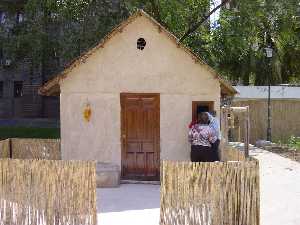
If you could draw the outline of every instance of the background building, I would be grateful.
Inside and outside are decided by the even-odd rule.
[[[41,67],[33,67],[32,61],[30,58],[22,57],[18,57],[18,53],[12,50],[19,42],[17,34],[26,19],[26,15],[24,15],[24,6],[26,2],[25,0],[5,1],[6,0],[0,2],[0,119],[25,118],[59,118],[59,99],[55,97],[43,97],[38,95],[37,92],[38,87],[41,86],[44,81],[49,79],[54,71],[47,69],[43,72]]]

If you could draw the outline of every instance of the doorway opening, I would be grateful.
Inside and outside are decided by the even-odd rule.
[[[150,94],[125,93],[121,93],[121,129],[122,151],[122,160],[121,162],[122,166],[121,171],[122,175],[122,179],[129,180],[141,180],[146,181],[159,180],[160,174],[160,94]]]
[[[197,121],[198,115],[202,112],[212,112],[214,109],[214,102],[212,101],[193,101],[192,104],[192,117],[193,121]]]

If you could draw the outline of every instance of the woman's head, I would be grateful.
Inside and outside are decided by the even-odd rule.
[[[198,114],[198,123],[203,124],[209,124],[209,118],[207,113],[205,112],[200,112],[202,113]]]

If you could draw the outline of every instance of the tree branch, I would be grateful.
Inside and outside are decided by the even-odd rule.
[[[179,42],[181,42],[186,38],[192,33],[198,29],[211,15],[227,3],[231,2],[229,1],[231,0],[222,0],[222,3],[220,4],[212,10],[199,21],[197,22],[187,30],[184,34],[179,40]]]

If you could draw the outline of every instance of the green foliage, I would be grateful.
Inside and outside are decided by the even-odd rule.
[[[299,30],[296,29],[299,18],[295,17],[300,13],[295,0],[285,0],[271,1],[255,0],[251,1],[245,0],[236,1],[233,9],[222,11],[220,22],[220,27],[214,31],[214,39],[212,53],[217,56],[216,61],[219,71],[234,80],[239,80],[246,84],[250,82],[253,75],[255,85],[267,85],[269,78],[272,84],[285,83],[289,83],[293,78],[300,77],[300,73],[299,62],[296,60],[299,54],[299,47],[300,41]],[[274,54],[270,62],[266,58],[264,50],[267,45],[271,45],[274,50]],[[257,51],[252,47],[257,45]]]
[[[288,141],[289,148],[290,147],[300,151],[300,137],[292,136],[291,136]]]
[[[0,127],[0,140],[10,138],[38,138],[55,139],[60,138],[60,132],[59,128],[44,128],[24,127]]]
[[[58,69],[94,45],[117,24],[139,8],[143,9],[165,26],[178,37],[182,36],[187,30],[198,22],[209,12],[210,0],[126,0],[114,1],[92,0],[28,0],[25,6],[26,21],[15,29],[12,36],[2,35],[6,32],[0,25],[0,42],[6,55],[12,58],[20,59],[27,58],[31,59],[33,68],[41,68],[43,76],[48,70],[53,68],[53,61],[58,61],[54,67]],[[300,82],[300,6],[299,0],[232,0],[230,9],[222,8],[218,28],[211,29],[208,21],[204,23],[183,42],[225,77],[233,81],[249,84],[264,85],[270,80],[271,84],[286,83],[291,83],[295,84]],[[265,55],[264,48],[270,44],[274,49],[274,57],[269,61]],[[253,48],[256,45],[258,49]]]
[[[264,0],[232,0],[230,9],[222,8],[219,23],[219,27],[211,30],[206,22],[184,42],[186,44],[223,75],[234,81],[239,81],[245,84],[254,83],[258,85],[263,85],[268,83],[269,79],[272,84],[283,83],[297,83],[300,79],[299,47],[300,43],[300,11],[299,0],[280,0],[276,1]],[[155,17],[165,25],[176,35],[180,37],[187,28],[191,26],[201,19],[208,11],[209,7],[209,1],[205,0],[188,0],[184,1],[180,0],[169,1],[165,0],[157,1],[150,1],[136,0],[129,3],[130,9],[142,8]],[[266,59],[264,48],[270,44],[274,49],[274,56],[270,61]],[[254,45],[258,45],[258,49],[254,50]],[[154,13],[158,8],[161,13]]]
[[[32,64],[32,70],[40,69],[43,77],[50,71],[61,69],[65,64],[77,57],[89,48],[93,46],[118,23],[122,20],[126,18],[128,14],[126,9],[121,3],[116,5],[110,1],[92,0],[28,0],[25,6],[25,10],[26,20],[21,24],[17,26],[18,28],[17,32],[9,32],[9,37],[7,36],[8,32],[0,29],[0,43],[5,43],[4,50],[8,49],[6,55],[12,57],[17,60],[21,60],[25,58],[30,60]],[[10,43],[14,43],[12,47]]]

